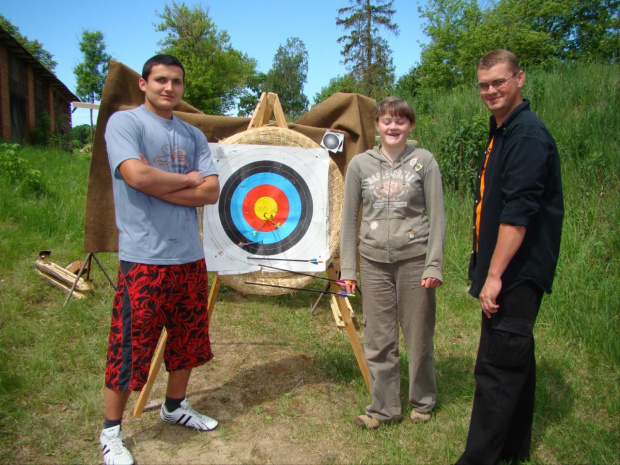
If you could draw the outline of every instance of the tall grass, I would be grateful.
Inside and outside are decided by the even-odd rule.
[[[83,221],[89,159],[57,150],[30,147],[21,149],[10,156],[14,164],[16,160],[22,161],[21,177],[14,179],[5,176],[6,170],[0,165],[0,210],[3,229],[7,228],[7,233],[2,235],[2,253],[0,260],[2,269],[10,268],[25,250],[40,250],[51,248],[72,253],[80,249],[82,242]],[[40,171],[41,186],[22,174],[30,170]]]
[[[244,442],[242,424],[255,424],[258,437],[272,426],[283,428],[297,447],[323,451],[323,463],[453,463],[463,449],[474,386],[472,372],[481,315],[476,301],[468,296],[466,273],[471,236],[471,195],[468,179],[485,142],[488,114],[472,88],[424,95],[415,105],[419,119],[415,135],[422,146],[431,150],[454,182],[445,188],[448,225],[443,286],[439,289],[436,348],[439,396],[435,419],[423,428],[400,424],[371,433],[353,428],[352,419],[370,401],[348,341],[335,331],[328,309],[310,317],[309,308],[316,297],[310,293],[270,298],[242,296],[223,285],[220,293],[211,332],[233,334],[232,342],[218,351],[232,351],[237,342],[247,344],[249,366],[219,366],[217,360],[204,371],[229,373],[211,401],[234,412],[229,392],[244,391],[236,396],[249,399],[214,436],[222,448],[235,441]],[[620,415],[618,372],[620,358],[619,309],[619,133],[618,70],[612,67],[580,66],[528,73],[524,92],[555,137],[561,152],[566,210],[560,260],[553,293],[544,300],[537,328],[538,386],[532,464],[578,463],[615,464],[620,453],[618,426]],[[20,158],[28,169],[40,170],[41,187],[32,189],[0,170],[0,448],[0,463],[99,463],[96,439],[102,420],[102,387],[112,290],[98,269],[93,270],[96,286],[95,297],[84,301],[72,300],[63,308],[64,295],[36,276],[32,263],[41,249],[52,249],[52,261],[63,265],[82,257],[82,234],[89,160],[65,152],[24,147],[11,156]],[[204,436],[183,436],[183,445],[209,455]],[[128,427],[143,433],[158,421],[149,413],[142,424],[127,418]],[[229,462],[261,463],[271,460],[231,454]],[[114,275],[116,255],[100,254],[105,268]],[[137,447],[148,447],[147,434],[133,435]],[[277,363],[280,353],[293,354],[285,368]],[[403,393],[407,382],[406,355],[402,355]],[[178,463],[172,455],[159,460]],[[313,388],[316,382],[329,388]]]

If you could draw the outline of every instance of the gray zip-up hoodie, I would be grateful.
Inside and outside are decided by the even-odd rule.
[[[442,272],[446,224],[441,177],[438,164],[429,151],[408,145],[393,164],[383,157],[377,147],[357,155],[351,160],[346,171],[343,212],[340,243],[340,257],[341,279],[355,281],[357,264],[357,243],[359,238],[359,254],[376,262],[391,263],[426,254],[424,278],[432,277],[443,281]],[[360,203],[362,207],[359,237],[356,237]]]

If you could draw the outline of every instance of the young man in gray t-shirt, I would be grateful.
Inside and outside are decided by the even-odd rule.
[[[151,359],[163,327],[167,328],[168,336],[164,358],[169,377],[165,401],[159,414],[163,421],[180,424],[206,432],[217,427],[218,422],[193,410],[185,397],[191,369],[212,360],[207,307],[207,271],[198,230],[196,207],[216,203],[219,196],[219,182],[206,138],[202,132],[174,116],[172,112],[183,96],[185,71],[179,60],[170,55],[156,55],[145,63],[139,85],[145,96],[144,104],[138,108],[113,114],[108,121],[105,137],[113,182],[116,221],[119,232],[119,266],[118,287],[114,300],[105,378],[105,420],[100,439],[105,464],[134,464],[134,459],[123,442],[121,421],[130,392],[142,389],[148,377]]]

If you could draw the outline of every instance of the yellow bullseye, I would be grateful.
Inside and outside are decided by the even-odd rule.
[[[277,213],[278,208],[277,203],[273,198],[269,197],[260,197],[255,203],[254,207],[254,211],[257,217],[266,220],[274,218]]]

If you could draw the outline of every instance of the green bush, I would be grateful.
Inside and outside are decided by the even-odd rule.
[[[0,144],[0,177],[6,180],[17,190],[22,190],[36,194],[42,194],[45,190],[41,171],[30,167],[27,161],[19,156],[19,152],[21,148],[18,144]]]
[[[488,133],[486,120],[477,119],[465,121],[454,128],[445,136],[441,142],[438,160],[440,167],[444,189],[450,189],[462,193],[473,191],[479,161],[485,149],[485,142]]]
[[[91,130],[90,125],[86,124],[75,126],[72,129],[72,136],[74,144],[79,142],[80,148],[90,143],[91,141]]]
[[[50,141],[51,133],[50,127],[51,123],[51,120],[48,113],[44,111],[36,118],[35,125],[31,132],[33,144],[35,145],[48,146]]]

